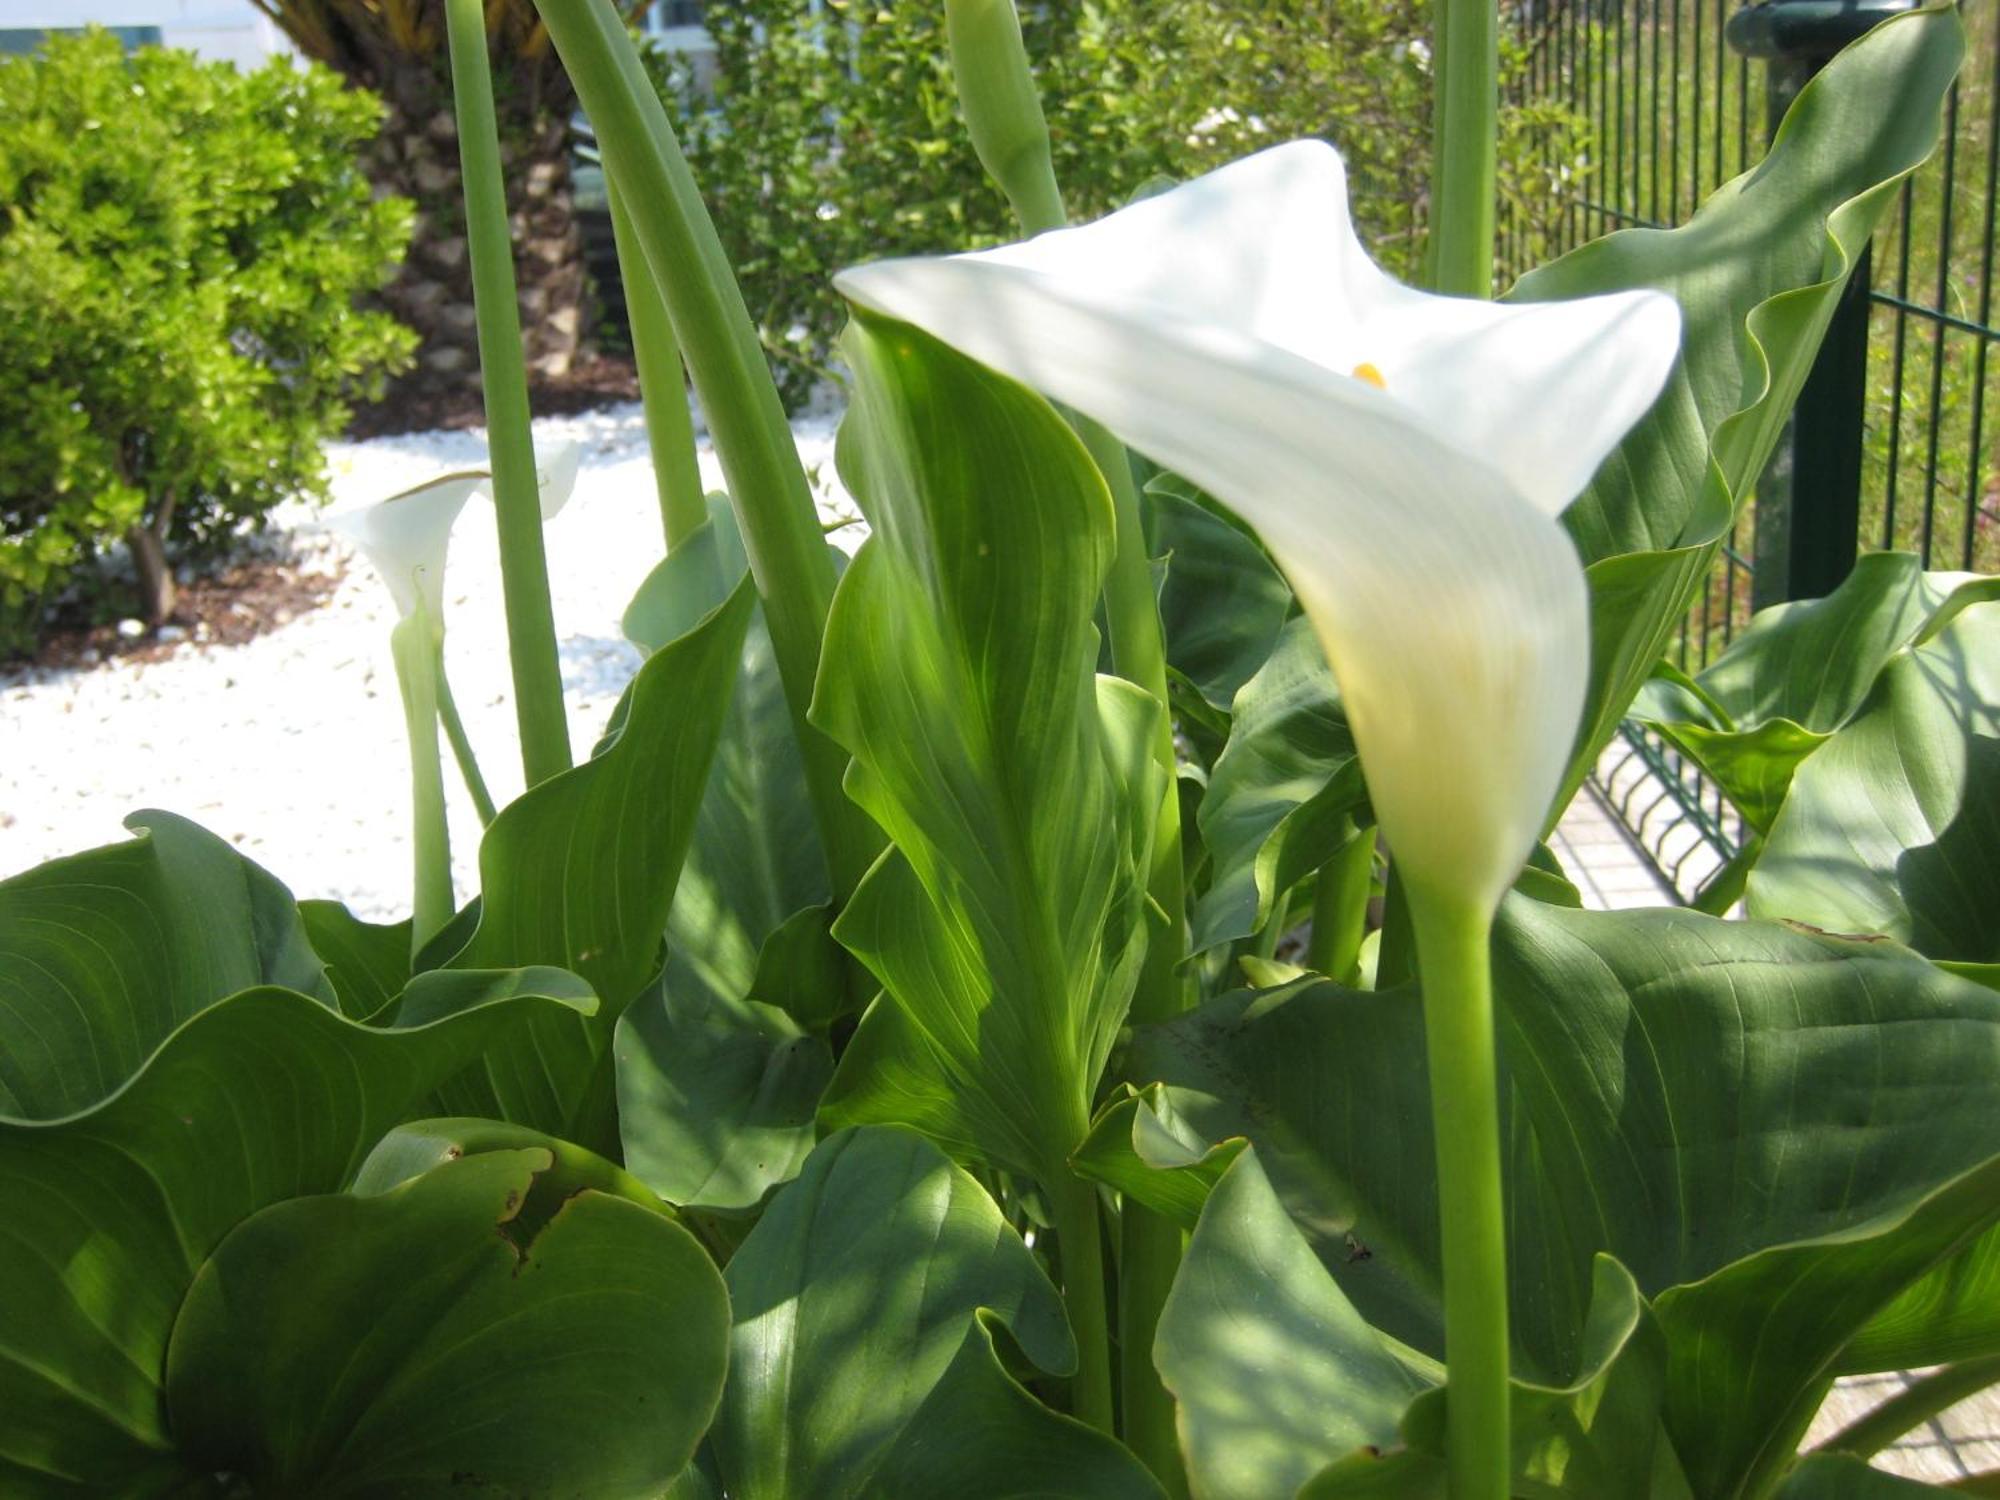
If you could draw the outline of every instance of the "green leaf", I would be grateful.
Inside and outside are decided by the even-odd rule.
[[[1176,493],[1156,480],[1147,487],[1145,510],[1148,554],[1166,564],[1158,598],[1168,665],[1188,680],[1211,709],[1226,711],[1239,690],[1268,659],[1293,602],[1290,588],[1255,538],[1191,498]]]
[[[166,1391],[176,1437],[201,1468],[243,1475],[259,1493],[293,1495],[442,1494],[465,1486],[524,1496],[658,1493],[686,1466],[722,1392],[729,1312],[722,1281],[700,1246],[663,1211],[561,1177],[550,1149],[495,1150],[446,1164],[383,1194],[314,1196],[274,1205],[237,1226],[200,1269],[173,1331]],[[541,1192],[558,1198],[545,1220],[522,1223]]]
[[[820,1144],[795,1180],[780,1190],[726,1270],[734,1314],[729,1381],[711,1441],[728,1493],[738,1500],[913,1500],[937,1496],[1157,1496],[1142,1467],[1109,1440],[1041,1406],[1004,1372],[988,1324],[1004,1326],[1029,1361],[1052,1374],[1068,1374],[1077,1356],[1059,1299],[1034,1258],[978,1183],[916,1134],[893,1127],[840,1131]]]
[[[1987,964],[2000,956],[2000,716],[2000,603],[1967,608],[1939,633],[1889,662],[1860,712],[1801,768],[1747,884],[1746,903],[1752,914],[1792,918],[1836,931],[1887,934],[1933,957]]]
[[[2000,1229],[1991,1229],[1911,1286],[1877,1314],[1840,1355],[1843,1374],[1910,1369],[2000,1355]]]
[[[1087,453],[1048,403],[908,327],[857,312],[845,343],[858,391],[841,432],[841,470],[874,528],[835,595],[813,720],[854,755],[846,787],[893,840],[837,922],[834,935],[880,979],[885,993],[866,1013],[822,1107],[827,1124],[905,1121],[1035,1176],[1064,1175],[1069,1151],[1086,1135],[1093,1092],[1123,1018],[1144,949],[1144,873],[1163,784],[1150,752],[1157,705],[1129,683],[1094,677],[1097,643],[1091,618],[1113,546],[1110,498]]]
[[[1179,1119],[1168,1092],[1156,1084],[1141,1090],[1127,1089],[1105,1106],[1071,1160],[1078,1175],[1115,1187],[1127,1201],[1139,1203],[1192,1231],[1213,1187],[1247,1143],[1239,1137],[1213,1145]]]
[[[76,1114],[34,1121],[0,1118],[0,1193],[8,1205],[0,1229],[0,1412],[0,1491],[21,1496],[152,1493],[188,1473],[173,1453],[160,1394],[170,1326],[197,1267],[236,1223],[274,1201],[338,1189],[353,1175],[368,1147],[425,1095],[506,1032],[574,1003],[525,997],[491,1001],[421,1026],[368,1027],[345,1019],[325,1003],[290,990],[262,987],[239,992],[204,1009],[166,1038],[132,1076]],[[91,1032],[114,1038],[126,1018],[118,1008],[93,1003]],[[436,976],[435,985],[491,987],[492,975]]]
[[[355,917],[342,903],[325,900],[299,901],[297,909],[310,943],[324,963],[343,1013],[358,1020],[377,1013],[406,986],[411,976],[411,921],[407,918],[391,924],[372,924]]]
[[[1697,1495],[1754,1494],[1789,1454],[1843,1348],[1885,1306],[2000,1214],[2000,997],[1886,942],[1851,943],[1768,923],[1727,923],[1685,912],[1585,913],[1512,898],[1505,905],[1496,944],[1496,1003],[1509,1112],[1510,1290],[1518,1366],[1528,1378],[1562,1384],[1577,1372],[1597,1252],[1616,1255],[1655,1304],[1669,1347],[1667,1424]],[[1209,1141],[1247,1133],[1294,1217],[1312,1235],[1342,1288],[1379,1328],[1436,1351],[1437,1231],[1420,1016],[1407,993],[1359,994],[1309,982],[1258,996],[1234,996],[1135,1039],[1131,1076],[1165,1080],[1180,1116]]]
[[[1197,952],[1255,933],[1269,920],[1276,898],[1330,857],[1344,839],[1350,817],[1366,800],[1361,768],[1330,671],[1308,621],[1301,617],[1287,623],[1265,663],[1235,696],[1231,737],[1213,768],[1197,815],[1200,833],[1214,864],[1210,884],[1195,906],[1192,947]]]
[[[681,862],[691,840],[705,780],[730,696],[754,595],[740,584],[723,605],[648,659],[633,683],[625,724],[612,745],[589,761],[537,785],[500,812],[480,847],[481,909],[471,940],[449,961],[454,968],[553,965],[582,975],[603,1003],[594,1017],[549,1017],[507,1038],[497,1050],[444,1091],[443,1104],[450,1112],[496,1116],[615,1151],[615,1131],[605,1118],[612,1091],[608,1053],[615,1020],[657,971]]]
[[[1432,1381],[1412,1368],[1355,1309],[1290,1222],[1254,1151],[1244,1151],[1211,1192],[1161,1316],[1153,1356],[1165,1384],[1179,1404],[1179,1424],[1193,1488],[1205,1500],[1268,1500],[1293,1494],[1326,1464],[1360,1447],[1392,1444],[1403,1409]]]
[[[71,1114],[98,1103],[133,1075],[174,1030],[224,996],[261,985],[290,988],[333,1007],[336,994],[309,942],[290,893],[269,874],[199,826],[171,814],[147,811],[126,820],[138,838],[49,862],[0,883],[0,1114],[41,1120]]]
[[[1946,1488],[1926,1484],[1875,1469],[1862,1460],[1842,1455],[1817,1455],[1806,1458],[1788,1476],[1776,1493],[1777,1500],[1918,1500],[1966,1490],[1963,1485]]]
[[[737,681],[714,755],[666,929],[668,950],[663,983],[643,992],[619,1020],[615,1043],[620,1135],[626,1160],[654,1189],[675,1203],[726,1210],[748,1208],[795,1171],[814,1143],[813,1118],[833,1062],[825,1042],[810,1039],[782,1010],[750,1000],[772,935],[822,910],[829,895],[826,868],[783,691],[759,605],[745,630]],[[644,646],[657,651],[727,595],[747,569],[727,500],[716,497],[708,519],[650,575],[626,615],[625,630]],[[797,992],[817,1003],[825,984],[818,971],[801,967]],[[766,977],[776,1001],[793,992],[788,962]],[[819,945],[840,960],[821,915]]]
[[[1963,31],[1953,6],[1935,5],[1875,27],[1834,59],[1801,90],[1763,163],[1716,191],[1690,222],[1674,230],[1631,229],[1594,241],[1523,277],[1509,297],[1545,301],[1643,286],[1673,293],[1683,312],[1683,360],[1664,394],[1564,517],[1587,566],[1593,595],[1591,689],[1568,787],[1578,784],[1664,649],[1782,429],[1848,274],[1899,185],[1929,155],[1938,137],[1941,102],[1963,54]]]
[[[1838,589],[1825,599],[1784,604],[1762,611],[1720,657],[1691,680],[1654,679],[1641,694],[1633,713],[1658,727],[1714,777],[1756,830],[1768,832],[1800,763],[1859,712],[1882,669],[1917,642],[1930,636],[1971,604],[2000,597],[2000,580],[1925,573],[1918,558],[1905,552],[1864,555]]]

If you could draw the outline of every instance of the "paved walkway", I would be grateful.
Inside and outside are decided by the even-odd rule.
[[[1670,904],[1674,898],[1593,788],[1584,788],[1562,820],[1551,844],[1590,908],[1610,910]],[[1912,1478],[1941,1483],[2000,1469],[2000,1389],[1991,1389],[1950,1409],[1910,1433],[1875,1459],[1876,1467]],[[1805,1447],[1817,1445],[1909,1385],[1922,1372],[1890,1373],[1847,1378],[1836,1385],[1808,1433]],[[1614,780],[1614,790],[1622,799],[1629,788]],[[1646,806],[1646,797],[1626,805]]]

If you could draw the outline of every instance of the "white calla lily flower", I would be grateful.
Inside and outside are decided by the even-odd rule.
[[[434,620],[442,621],[443,579],[451,531],[463,507],[490,482],[484,469],[450,473],[365,507],[328,518],[325,524],[359,546],[388,586],[401,617],[407,619],[422,606],[428,608]]]
[[[491,495],[491,470],[482,468],[453,471],[373,504],[327,518],[325,525],[360,546],[390,589],[402,618],[408,618],[421,602],[429,608],[434,619],[441,620],[443,579],[451,531],[464,505],[477,494]],[[581,464],[580,446],[564,441],[545,456],[537,453],[537,480],[541,514],[544,521],[554,520],[571,498]]]
[[[907,322],[1103,424],[1128,445],[1211,492],[1254,526],[1292,582],[1337,676],[1383,830],[1411,882],[1494,907],[1540,835],[1578,727],[1588,668],[1587,592],[1578,556],[1556,518],[1659,392],[1679,350],[1679,309],[1668,295],[1640,291],[1555,303],[1505,305],[1432,295],[1400,285],[1369,260],[1349,222],[1344,166],[1321,142],[1295,142],[1260,153],[1096,222],[979,254],[880,262],[841,272],[835,285],[856,304]]]

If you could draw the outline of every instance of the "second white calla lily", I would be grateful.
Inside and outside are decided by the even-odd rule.
[[[1632,292],[1559,303],[1504,305],[1430,295],[1398,284],[1371,262],[1350,225],[1342,161],[1322,142],[1296,142],[1261,153],[1098,221],[985,253],[879,262],[840,273],[835,283],[852,302],[911,324],[1102,423],[1127,444],[1213,493],[1254,526],[1292,582],[1337,675],[1382,829],[1410,881],[1492,909],[1533,848],[1564,770],[1582,709],[1588,662],[1587,592],[1578,556],[1555,518],[1659,393],[1679,350],[1679,309],[1664,293]]]

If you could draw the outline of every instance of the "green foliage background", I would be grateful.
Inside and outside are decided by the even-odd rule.
[[[372,196],[358,153],[380,126],[380,103],[321,68],[276,61],[252,73],[154,47],[126,56],[110,34],[51,37],[44,55],[0,60],[0,436],[0,646],[33,630],[43,597],[90,551],[142,524],[186,543],[214,543],[289,495],[322,492],[321,442],[406,359],[414,339],[386,314],[357,306],[357,297],[382,285],[401,257],[411,226],[408,202]]]
[[[789,400],[801,400],[827,365],[845,313],[829,279],[842,266],[880,257],[974,248],[1015,238],[1010,209],[982,172],[959,118],[939,6],[844,0],[748,0],[709,8],[704,22],[715,41],[714,68],[694,73],[661,48],[648,50],[655,81],[681,122],[685,148]],[[1288,138],[1323,136],[1346,156],[1359,232],[1391,272],[1413,278],[1422,256],[1430,143],[1429,5],[1421,0],[1054,0],[1021,9],[1024,35],[1049,117],[1056,169],[1073,219],[1099,216],[1161,179],[1187,178]],[[1580,119],[1552,100],[1507,106],[1500,143],[1503,208],[1527,237],[1545,243],[1562,169],[1581,170]],[[1520,75],[1528,60],[1505,27],[1504,82]]]

